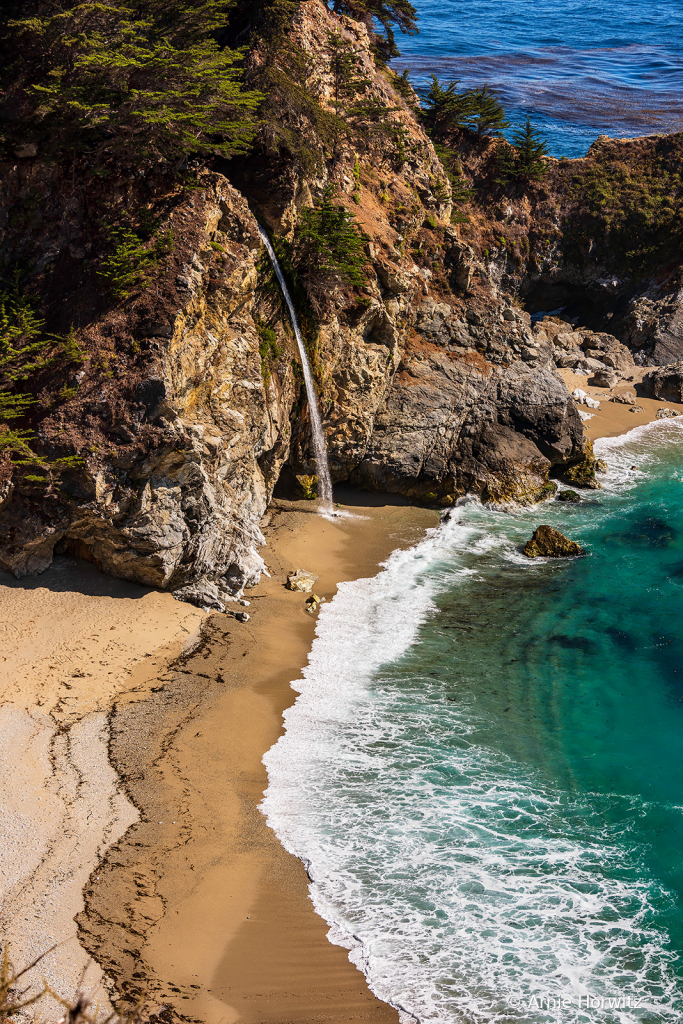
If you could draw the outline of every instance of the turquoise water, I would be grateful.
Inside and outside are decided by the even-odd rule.
[[[296,705],[287,713],[287,733],[266,757],[270,778],[264,809],[283,842],[308,863],[314,902],[379,995],[401,1008],[403,1021],[461,1022],[677,1022],[683,1019],[683,757],[683,427],[667,421],[599,445],[612,471],[580,507],[554,502],[529,510],[500,513],[468,501],[413,551],[395,553],[377,578],[344,585],[319,618],[317,637]],[[586,558],[530,563],[519,549],[539,522],[551,523],[586,547]]]
[[[514,126],[523,122],[527,115],[547,134],[553,156],[583,156],[598,134],[622,137],[681,130],[683,123],[683,5],[677,0],[623,0],[618,4],[585,0],[534,0],[412,0],[419,13],[420,34],[416,36],[397,36],[402,55],[394,64],[398,71],[408,66],[414,85],[423,90],[433,72],[440,78],[457,78],[467,88],[489,82],[501,96]]]

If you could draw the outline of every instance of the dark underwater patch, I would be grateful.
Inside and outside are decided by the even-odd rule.
[[[557,645],[566,649],[571,649],[580,650],[588,654],[598,653],[598,646],[592,639],[581,636],[573,636],[565,634],[555,634],[548,637],[548,642],[557,644]]]
[[[620,532],[617,536],[621,542],[631,545],[646,546],[662,548],[667,547],[673,543],[678,535],[678,531],[664,520],[656,516],[642,516],[633,522],[626,531]]]

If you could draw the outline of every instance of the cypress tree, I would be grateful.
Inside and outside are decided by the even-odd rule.
[[[334,202],[334,187],[328,183],[320,200],[315,206],[302,211],[294,242],[294,263],[298,271],[304,278],[311,303],[319,314],[329,304],[331,288],[335,285],[343,284],[353,287],[364,287],[368,280],[367,257],[365,251],[365,241],[356,227],[354,217],[342,206]]]
[[[440,138],[452,131],[466,126],[468,119],[471,115],[473,106],[471,92],[457,92],[458,80],[453,80],[443,85],[439,81],[433,74],[432,79],[423,109],[423,119],[426,126],[436,138]]]
[[[470,90],[467,94],[469,98],[469,108],[464,118],[465,125],[477,134],[479,138],[500,134],[509,127],[503,106],[486,83],[482,88]]]
[[[346,14],[353,18],[366,24],[374,39],[374,47],[376,55],[382,63],[400,55],[395,41],[394,26],[403,33],[412,34],[417,33],[417,12],[410,0],[333,0],[333,10],[337,13]],[[381,33],[376,30],[376,25],[381,26]]]
[[[532,127],[529,116],[527,117],[525,126],[517,130],[513,136],[513,144],[516,150],[515,171],[515,176],[530,179],[540,180],[547,172],[547,165],[544,159],[548,152],[547,140],[537,130]]]
[[[20,59],[8,68],[4,108],[5,142],[28,137],[40,142],[42,150],[57,156],[89,150],[99,155],[109,151],[125,162],[139,163],[160,158],[173,161],[192,153],[210,152],[230,156],[246,151],[257,127],[254,112],[262,98],[257,92],[242,91],[242,52],[220,47],[214,36],[227,19],[228,0],[189,0],[170,6],[155,0],[68,3],[64,0],[33,15],[5,21],[3,39],[5,55],[14,48]],[[19,109],[21,116],[12,118],[10,112]]]

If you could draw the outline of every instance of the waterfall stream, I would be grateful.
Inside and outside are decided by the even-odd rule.
[[[260,234],[268,253],[288,308],[301,357],[309,407],[318,480],[318,495],[320,499],[322,512],[333,512],[333,498],[332,485],[327,456],[325,441],[312,372],[295,309],[278,260],[268,236],[263,228],[259,225]]]

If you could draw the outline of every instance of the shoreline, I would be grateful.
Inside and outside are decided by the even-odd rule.
[[[147,979],[151,1013],[197,1018],[210,1024],[260,1024],[267,1021],[397,1021],[397,1011],[376,998],[344,949],[327,940],[328,924],[313,911],[304,865],[282,847],[258,808],[268,781],[261,759],[283,732],[282,714],[298,696],[291,687],[307,661],[315,631],[315,618],[304,610],[306,595],[285,590],[286,574],[300,567],[320,575],[314,591],[330,601],[341,581],[372,576],[395,549],[414,545],[439,518],[435,511],[341,487],[352,517],[331,521],[318,516],[309,502],[274,501],[263,523],[270,576],[249,592],[251,620],[243,625],[223,615],[207,615],[166,595],[104,576],[89,565],[64,556],[43,576],[0,583],[7,637],[14,646],[1,665],[0,735],[5,739],[0,800],[5,820],[18,823],[3,829],[2,934],[20,965],[56,942],[65,942],[34,970],[30,979],[37,985],[43,976],[67,998],[84,972],[86,993],[107,1011],[107,972],[116,979],[128,1007],[141,997],[140,974]],[[657,408],[683,408],[650,398],[645,413],[629,415],[629,407],[603,401],[609,393],[567,373],[569,387],[581,386],[604,403],[585,427],[590,440],[618,436],[655,419]],[[35,859],[27,864],[25,843],[35,846]]]
[[[318,515],[308,502],[275,502],[267,518],[265,557],[271,576],[247,593],[252,619],[244,625],[219,614],[208,618],[195,651],[168,668],[149,697],[119,704],[112,718],[111,758],[140,817],[110,850],[85,891],[86,910],[79,917],[81,943],[111,972],[130,1006],[142,995],[141,976],[146,981],[151,1013],[218,1024],[276,1021],[397,1022],[397,1011],[376,998],[344,948],[327,941],[328,925],[313,911],[304,864],[283,848],[258,808],[268,779],[261,759],[283,732],[282,712],[297,699],[291,685],[305,665],[314,635],[315,618],[304,610],[307,595],[286,590],[286,575],[299,567],[319,574],[314,592],[330,601],[340,581],[371,576],[394,549],[413,546],[439,519],[438,513],[396,500],[343,490],[349,517],[331,521]]]
[[[620,436],[637,427],[657,421],[657,411],[667,408],[683,416],[683,403],[662,400],[648,396],[641,383],[643,375],[656,367],[634,367],[629,378],[621,378],[613,388],[603,388],[588,384],[585,376],[575,374],[569,369],[559,369],[557,372],[571,393],[578,387],[592,398],[600,401],[600,409],[596,410],[581,406],[582,411],[588,412],[591,418],[584,422],[584,433],[589,440],[594,441],[603,438]],[[631,412],[631,406],[609,400],[614,396],[622,394],[628,391],[635,392],[637,403],[643,410],[639,412]]]

